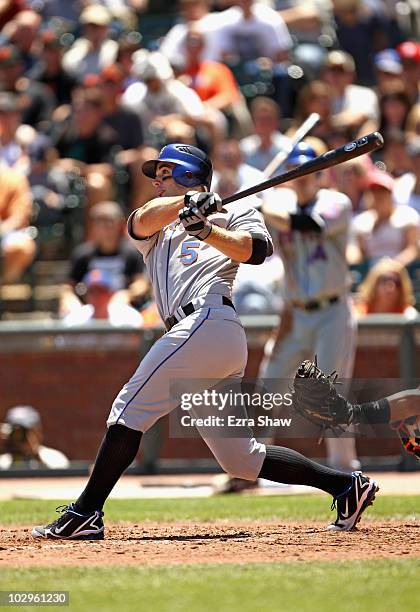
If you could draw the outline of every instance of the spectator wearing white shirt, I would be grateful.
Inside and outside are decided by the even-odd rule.
[[[355,64],[353,58],[347,52],[335,50],[328,53],[325,66],[322,77],[332,88],[333,92],[332,108],[333,120],[336,125],[352,127],[356,131],[360,129],[363,131],[363,125],[366,121],[371,120],[378,121],[379,112],[377,95],[372,89],[354,84],[355,74]]]
[[[203,51],[202,59],[217,61],[221,59],[221,56],[218,39],[218,33],[224,24],[226,24],[226,15],[227,11],[219,12],[209,12],[209,0],[178,0],[181,17],[181,22],[173,26],[166,34],[161,43],[159,50],[168,58],[171,63],[177,62],[179,57],[183,58],[185,42],[189,28],[192,26],[204,36],[205,43]]]
[[[127,326],[137,328],[142,327],[142,315],[134,308],[130,305],[121,301],[111,299],[115,296],[114,286],[115,282],[110,273],[104,270],[96,269],[91,269],[84,277],[82,282],[86,289],[85,300],[85,304],[75,305],[66,315],[62,320],[65,325],[69,327],[88,324],[92,320],[98,319],[107,321],[112,325],[117,327],[122,326]]]
[[[134,64],[133,69],[139,80],[128,87],[122,97],[122,101],[125,106],[137,112],[142,122],[146,144],[161,146],[167,140],[172,138],[172,134],[183,125],[195,127],[202,127],[209,130],[211,140],[216,140],[218,133],[218,129],[223,130],[223,126],[217,126],[212,122],[213,116],[206,116],[205,108],[197,93],[175,77],[172,69],[166,57],[159,52],[145,53],[141,52]]]
[[[80,16],[80,23],[83,29],[83,36],[77,39],[69,50],[64,54],[63,61],[63,68],[71,74],[77,76],[81,79],[88,74],[97,74],[105,67],[115,62],[118,50],[118,43],[109,37],[109,26],[112,20],[111,14],[106,7],[96,4],[90,4],[82,12]]]
[[[0,425],[0,470],[8,470],[15,467],[34,469],[38,468],[61,469],[66,469],[71,465],[68,459],[60,450],[43,446],[43,432],[40,414],[33,406],[19,405],[8,410],[4,423]]]
[[[275,62],[284,62],[287,58],[288,51],[292,46],[292,40],[286,25],[279,13],[267,6],[253,0],[241,0],[224,13],[224,25],[219,32],[219,42],[223,58],[237,58],[243,61],[267,58]]]
[[[394,192],[394,198],[397,204],[408,205],[420,214],[420,135],[411,140],[408,144],[406,148],[411,165],[411,171],[404,174],[396,181]]]
[[[395,183],[391,175],[374,168],[367,176],[367,190],[371,200],[369,209],[356,216],[353,221],[352,230],[357,243],[354,260],[350,263],[358,263],[362,261],[367,261],[369,265],[373,265],[384,257],[390,257],[405,266],[413,262],[418,256],[418,245],[420,218],[417,212],[411,207],[405,205],[395,206],[392,195]]]
[[[280,109],[276,102],[269,98],[261,96],[254,99],[250,105],[250,109],[253,125],[254,133],[240,141],[240,147],[242,151],[244,162],[262,171],[263,171],[279,151],[285,150],[290,140],[279,131],[280,119]]]

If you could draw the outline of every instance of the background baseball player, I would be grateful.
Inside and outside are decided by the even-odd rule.
[[[310,174],[290,182],[287,188],[274,189],[266,199],[262,209],[267,222],[278,232],[278,247],[285,266],[286,278],[286,304],[277,333],[267,343],[260,373],[261,378],[272,379],[277,378],[290,379],[302,361],[317,356],[320,368],[329,371],[336,370],[341,378],[347,379],[352,376],[355,349],[356,329],[348,295],[349,277],[346,259],[346,250],[351,213],[351,203],[347,196],[334,190],[320,189],[318,174]],[[326,439],[329,465],[342,469],[357,469],[360,465],[356,458],[354,438],[339,439],[331,437]],[[316,157],[315,149],[304,141],[295,146],[286,163],[289,169]]]
[[[201,379],[228,380],[235,382],[242,378],[247,359],[246,335],[230,299],[232,285],[239,263],[260,264],[272,251],[271,239],[260,214],[250,206],[224,211],[218,194],[208,193],[212,175],[212,162],[201,150],[192,146],[173,144],[163,148],[157,159],[143,164],[143,172],[152,179],[157,197],[132,213],[128,222],[129,233],[142,254],[153,285],[159,310],[168,331],[154,345],[115,399],[107,422],[108,428],[86,487],[76,502],[65,507],[61,516],[49,525],[33,527],[33,536],[47,538],[100,539],[104,538],[103,505],[122,473],[134,461],[143,434],[161,417],[175,408],[177,401],[170,396],[169,381],[182,378],[204,391]],[[368,505],[372,504],[377,488],[376,483],[359,472],[345,473],[320,465],[287,448],[265,445],[256,441],[249,429],[243,437],[210,437],[204,429],[198,428],[220,465],[230,475],[250,480],[260,477],[279,482],[310,485],[329,492],[337,502],[337,520],[328,527],[333,530],[349,530],[353,528]]]

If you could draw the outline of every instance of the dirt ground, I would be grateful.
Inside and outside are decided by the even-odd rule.
[[[219,521],[211,523],[151,523],[138,524],[124,523],[107,525],[106,540],[100,542],[35,540],[30,535],[30,527],[0,527],[0,566],[31,566],[80,565],[82,560],[84,565],[165,565],[182,564],[272,562],[296,560],[305,561],[411,557],[420,556],[420,523],[413,521],[373,521],[365,520],[359,530],[348,533],[326,532],[324,523],[307,522],[293,523]]]

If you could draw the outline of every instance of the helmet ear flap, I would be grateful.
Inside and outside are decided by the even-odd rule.
[[[175,182],[185,187],[194,187],[202,184],[202,180],[200,176],[199,176],[191,170],[187,170],[181,165],[177,165],[173,168],[172,175]]]

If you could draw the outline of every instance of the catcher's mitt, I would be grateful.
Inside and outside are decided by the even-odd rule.
[[[331,429],[340,429],[341,431],[352,422],[352,408],[350,403],[336,391],[335,386],[337,379],[337,373],[333,372],[327,376],[317,365],[316,357],[314,362],[307,360],[303,361],[296,372],[293,384],[293,406],[296,411],[314,424],[320,426],[322,430]]]
[[[416,456],[416,458],[420,460],[420,417],[414,416],[406,420],[391,424],[391,427],[396,430],[406,451]]]

